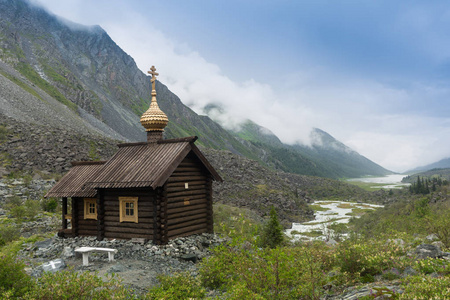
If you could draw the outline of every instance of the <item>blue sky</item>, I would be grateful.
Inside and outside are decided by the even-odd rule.
[[[268,1],[260,0],[226,1],[192,0],[188,1],[52,0],[32,0],[40,3],[54,13],[72,21],[88,25],[98,24],[104,28],[117,44],[135,59],[140,69],[145,71],[155,64],[160,74],[160,80],[198,113],[202,113],[205,105],[212,103],[222,106],[226,113],[213,115],[225,127],[236,128],[243,119],[249,118],[271,130],[286,143],[311,143],[309,132],[312,127],[320,128],[368,158],[391,170],[400,172],[450,156],[450,90],[448,86],[450,75],[450,4],[445,1]]]

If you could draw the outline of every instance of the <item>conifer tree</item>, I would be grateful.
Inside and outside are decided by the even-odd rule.
[[[278,220],[277,214],[275,208],[272,206],[270,213],[270,217],[268,221],[264,226],[261,233],[260,240],[260,246],[264,247],[275,248],[280,245],[281,245],[284,239],[283,227],[281,225]]]

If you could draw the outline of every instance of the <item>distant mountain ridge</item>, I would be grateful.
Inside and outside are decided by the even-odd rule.
[[[150,85],[148,77],[137,68],[135,61],[118,46],[100,26],[85,26],[65,21],[24,0],[0,0],[0,85],[0,113],[24,122],[42,123],[56,127],[69,128],[93,135],[100,135],[120,140],[145,141],[145,134],[139,122],[140,115],[148,108],[150,100]],[[269,130],[251,121],[244,123],[239,131],[228,131],[206,116],[199,116],[189,108],[161,82],[157,81],[156,89],[159,106],[167,114],[170,121],[164,135],[169,138],[197,135],[199,145],[216,149],[225,149],[258,161],[272,168],[300,174],[336,178],[369,175],[384,175],[390,172],[355,152],[320,129],[314,129],[312,133],[314,142],[311,147],[299,145],[292,146],[284,144]]]
[[[369,175],[382,176],[392,173],[359,154],[334,138],[330,135],[322,130],[314,128],[311,133],[312,146],[307,146],[299,144],[291,145],[284,144],[269,130],[251,121],[246,121],[239,130],[235,132],[236,136],[246,142],[248,147],[253,148],[258,157],[268,165],[286,172],[332,178],[351,178]]]
[[[412,170],[406,172],[404,173],[410,174],[426,171],[434,169],[443,169],[450,168],[450,158],[445,158],[443,159],[438,161],[434,163],[418,167]]]

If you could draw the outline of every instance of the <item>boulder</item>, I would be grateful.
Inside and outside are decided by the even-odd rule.
[[[418,246],[414,252],[414,253],[418,259],[435,258],[442,257],[442,252],[440,248],[438,246],[429,244],[422,244]]]
[[[50,272],[55,273],[66,268],[66,265],[63,259],[55,259],[41,265],[43,271],[46,272]]]

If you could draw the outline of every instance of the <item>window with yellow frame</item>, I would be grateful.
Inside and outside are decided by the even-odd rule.
[[[119,197],[120,220],[120,222],[133,222],[138,223],[138,197]]]
[[[84,219],[93,219],[97,220],[97,199],[95,198],[84,198]]]

